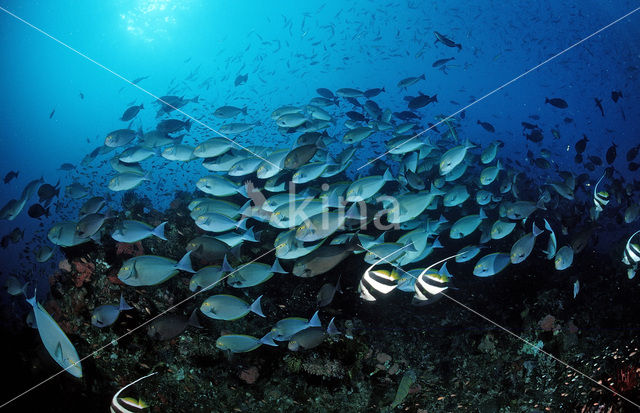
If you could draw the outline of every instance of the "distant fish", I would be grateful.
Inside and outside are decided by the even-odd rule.
[[[568,108],[568,105],[565,100],[564,100],[560,98],[554,98],[548,99],[550,98],[545,98],[545,103],[548,103],[557,108],[563,109]]]
[[[119,316],[120,312],[127,310],[133,309],[125,300],[123,295],[121,293],[119,305],[115,305],[109,304],[99,306],[94,309],[92,313],[91,320],[92,325],[102,328],[112,325],[116,321]]]
[[[80,99],[84,99],[84,95],[81,91],[79,94]]]
[[[125,111],[119,120],[123,121],[128,121],[132,119],[138,114],[140,110],[144,109],[144,108],[143,104],[141,104],[136,106],[132,106],[125,110]]]
[[[236,87],[246,83],[248,79],[248,74],[244,74],[246,75],[239,75],[235,78],[234,83],[234,84]]]
[[[538,143],[542,141],[544,137],[541,129],[533,129],[529,135],[525,134],[526,139],[531,141],[535,143]]]
[[[619,98],[623,97],[623,95],[621,91],[612,91],[611,94],[611,98],[616,104],[618,100],[619,100]]]
[[[188,318],[185,316],[178,314],[166,314],[154,319],[149,325],[147,329],[147,335],[152,338],[159,341],[164,341],[169,340],[183,333],[189,325],[196,328],[202,328],[202,325],[200,324],[196,313],[197,309],[195,309]]]
[[[574,146],[576,151],[578,154],[582,154],[585,151],[588,140],[589,141],[587,137],[583,133],[583,138],[576,142],[575,146]]]
[[[610,165],[615,161],[617,154],[617,146],[614,142],[608,149],[606,153],[606,160],[609,165]]]
[[[419,96],[412,98],[408,103],[408,109],[415,110],[424,107],[433,102],[438,102],[437,98],[437,94],[432,96],[421,94],[420,92]]]
[[[436,61],[432,64],[432,67],[440,67],[444,65],[448,62],[455,59],[454,57],[450,57],[452,58],[448,58],[440,59]]]
[[[397,85],[399,88],[404,89],[416,83],[421,80],[425,80],[425,75],[423,74],[417,77],[410,77],[402,79]]]
[[[485,130],[491,133],[494,133],[495,131],[495,130],[494,126],[487,122],[483,122],[479,120],[476,123],[482,126]]]
[[[630,148],[626,155],[626,160],[629,162],[633,161],[636,157],[637,156],[640,149],[640,145]],[[6,182],[6,176],[5,178],[5,184]],[[17,177],[17,172],[16,175]]]
[[[320,96],[329,99],[335,99],[335,96],[332,91],[326,88],[319,88],[315,90]]]
[[[19,173],[19,171],[10,171],[5,175],[4,179],[4,183],[6,184],[10,182],[12,180],[18,177]]]
[[[575,299],[579,292],[580,288],[580,284],[579,280],[577,280],[574,282],[573,291],[573,298]]]
[[[435,34],[436,40],[434,43],[442,42],[441,43],[448,47],[457,48],[459,49],[457,50],[461,50],[462,48],[461,44],[457,43],[456,43],[442,34],[436,31],[434,31],[434,36]]]
[[[377,88],[369,89],[364,92],[364,96],[368,99],[370,99],[378,95],[383,92],[386,92],[384,87],[380,88]]]
[[[602,100],[597,98],[594,98],[596,106],[597,107],[599,108],[603,117],[605,116],[604,111],[602,104]]]
[[[335,285],[330,283],[327,283],[322,286],[319,291],[316,298],[316,303],[318,307],[323,307],[329,305],[332,301],[334,297],[336,292],[342,293],[342,290],[340,288],[340,275],[337,280]]]
[[[54,115],[55,113],[55,109],[53,109],[50,114],[49,117],[50,120]]]
[[[31,205],[28,210],[28,215],[33,218],[38,219],[42,217],[43,215],[47,217],[49,217],[49,208],[45,208],[41,205],[38,203]]]
[[[137,84],[143,80],[147,79],[150,76],[142,76],[137,78],[132,81],[133,84]]]

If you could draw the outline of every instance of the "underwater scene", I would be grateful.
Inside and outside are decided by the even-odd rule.
[[[598,412],[607,413],[640,411],[640,153],[640,4],[632,0],[544,2],[378,0],[330,1],[185,0],[41,1],[0,0],[1,122],[0,297],[4,380],[0,390],[0,411],[15,412]]]

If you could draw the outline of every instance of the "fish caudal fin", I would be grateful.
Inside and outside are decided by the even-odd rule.
[[[250,307],[250,311],[264,318],[265,316],[261,307],[261,299],[263,296],[261,295],[252,303]]]
[[[176,269],[187,272],[194,273],[197,271],[193,270],[191,261],[190,256],[192,252],[193,251],[188,251],[180,260],[175,266]]]
[[[152,234],[157,237],[161,239],[166,241],[167,240],[164,233],[165,227],[167,223],[166,221],[156,227],[152,230]]]

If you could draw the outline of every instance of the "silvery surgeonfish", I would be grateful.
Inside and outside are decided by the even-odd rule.
[[[169,258],[159,256],[145,255],[133,257],[124,262],[118,272],[117,276],[119,280],[128,285],[136,287],[139,286],[148,286],[162,283],[175,275],[180,271],[195,273],[192,267],[190,256],[193,251],[189,251],[183,256],[179,262]]]
[[[311,319],[309,319],[298,317],[289,317],[278,321],[273,327],[270,332],[272,339],[276,341],[288,341],[298,332],[311,327],[321,327],[321,322],[319,318],[319,313],[317,310],[313,315]]]
[[[35,294],[32,298],[27,298],[27,302],[32,305],[38,331],[44,346],[50,355],[61,367],[74,376],[79,378],[82,377],[82,368],[80,362],[80,358],[74,346],[61,328],[41,304],[37,302]]]
[[[336,292],[342,293],[340,286],[340,280],[341,276],[339,276],[337,281],[336,281],[335,285],[330,283],[325,283],[320,289],[317,294],[316,301],[317,307],[323,307],[328,305],[332,302]]]
[[[223,270],[226,265],[231,273],[227,278],[227,285],[236,288],[243,288],[252,287],[263,283],[270,279],[275,273],[285,274],[288,273],[280,264],[277,257],[272,265],[256,262],[252,262],[240,266],[234,270],[227,264],[223,264]]]
[[[562,270],[566,269],[571,266],[572,262],[573,262],[574,252],[571,246],[565,245],[558,250],[554,260],[554,265],[557,270]]]
[[[133,308],[126,302],[123,295],[121,293],[119,305],[106,304],[96,307],[92,312],[91,321],[92,325],[100,328],[109,326],[113,324],[118,318],[121,311],[129,310]]]
[[[335,325],[333,317],[329,323],[326,332],[321,326],[315,327],[308,327],[294,334],[290,339],[288,343],[288,349],[291,351],[297,351],[303,349],[308,349],[315,348],[323,342],[327,336],[340,335],[341,333]]]
[[[251,305],[239,298],[232,295],[222,294],[211,296],[204,300],[200,308],[203,314],[213,319],[229,321],[239,319],[252,312],[262,317],[265,317],[261,305],[262,294]]]
[[[549,223],[545,218],[544,220],[545,224],[545,228],[550,232],[547,248],[544,252],[549,260],[551,260],[555,257],[557,249],[557,243],[555,233]]]
[[[513,264],[517,264],[523,262],[531,253],[533,249],[535,241],[535,238],[543,232],[543,230],[539,229],[533,222],[532,227],[532,232],[524,235],[513,244],[510,254],[510,259]]]
[[[622,262],[629,267],[627,270],[628,278],[633,279],[637,271],[640,260],[640,245],[631,242],[636,235],[640,233],[640,230],[632,234],[627,241],[623,255]]]
[[[487,217],[482,208],[479,210],[479,214],[475,215],[470,215],[463,217],[458,220],[451,226],[450,231],[450,238],[455,239],[460,239],[465,237],[469,235],[475,231],[484,219],[488,218]]]
[[[266,334],[266,335],[259,339],[253,336],[238,334],[228,334],[220,336],[216,341],[216,346],[218,349],[232,353],[241,353],[253,351],[264,344],[277,347],[277,344],[273,341],[271,332]]]
[[[470,245],[465,247],[464,247],[456,253],[455,261],[459,263],[468,261],[476,257],[484,246]]]
[[[114,240],[125,243],[133,243],[147,238],[153,235],[161,239],[166,241],[164,230],[167,223],[166,221],[155,227],[141,221],[129,220],[125,220],[116,224],[116,225],[114,230],[111,235]]]
[[[479,259],[474,268],[473,274],[479,277],[485,277],[492,276],[500,272],[505,268],[511,263],[510,259],[510,255],[506,253],[499,252],[486,255]]]

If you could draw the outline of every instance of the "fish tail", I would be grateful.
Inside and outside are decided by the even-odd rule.
[[[180,260],[175,266],[175,269],[187,272],[194,273],[196,272],[193,270],[191,261],[190,256],[192,252],[193,251],[188,251]]]
[[[161,239],[166,241],[167,239],[165,236],[164,232],[167,221],[164,222],[160,224],[152,230],[152,234],[157,237]]]
[[[264,318],[266,317],[263,312],[262,308],[261,307],[261,299],[263,296],[261,295],[252,303],[250,307],[250,311]]]

